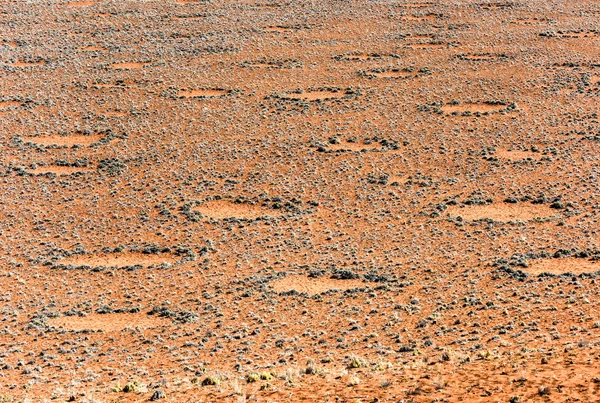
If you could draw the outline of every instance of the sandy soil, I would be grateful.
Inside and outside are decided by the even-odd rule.
[[[116,314],[90,314],[82,317],[78,316],[71,316],[52,318],[48,320],[50,326],[71,331],[98,330],[106,332],[117,332],[122,331],[128,328],[135,329],[145,329],[168,326],[170,321],[155,316],[151,316],[145,313],[132,314],[124,313],[118,313]]]
[[[275,210],[259,205],[244,203],[236,203],[229,201],[219,200],[203,202],[193,210],[200,212],[204,216],[209,218],[218,219],[234,218],[243,219],[255,219],[264,216],[280,215],[281,213]]]
[[[128,0],[38,0],[0,2],[0,402],[423,402],[596,402],[600,393],[599,184],[598,180],[600,68],[597,1],[448,1]]]
[[[75,134],[66,136],[58,135],[26,136],[20,137],[24,142],[37,144],[45,146],[53,145],[60,146],[73,146],[75,145],[88,146],[101,140],[102,136],[98,135],[85,135]]]
[[[311,91],[303,92],[298,94],[294,93],[286,94],[284,98],[311,101],[326,100],[331,99],[340,98],[344,96],[344,92],[339,92],[329,91],[323,90],[325,91]]]
[[[503,109],[504,105],[497,105],[486,103],[470,103],[466,103],[454,105],[448,104],[441,107],[442,111],[448,114],[456,112],[469,112],[474,113],[478,112],[481,113],[485,113],[498,112]]]
[[[206,97],[220,97],[225,95],[229,92],[225,90],[209,89],[207,90],[202,89],[198,90],[179,91],[178,96],[183,98]]]
[[[143,68],[146,64],[145,63],[133,62],[124,62],[122,63],[115,63],[108,66],[110,69],[123,70],[128,70],[139,69]]]
[[[493,204],[480,206],[467,206],[456,208],[449,208],[447,211],[450,216],[459,216],[466,220],[472,221],[473,220],[489,219],[495,221],[506,222],[518,220],[528,221],[537,218],[543,218],[559,216],[559,213],[546,205],[539,205],[519,203],[520,204],[504,203]]]
[[[123,253],[115,253],[111,254],[76,255],[56,261],[58,265],[72,266],[79,267],[83,266],[96,267],[123,267],[140,265],[147,267],[155,265],[160,265],[164,263],[173,263],[177,260],[175,256],[164,254]]]
[[[276,292],[286,292],[295,291],[299,293],[305,293],[311,295],[315,295],[334,290],[346,290],[358,288],[365,288],[365,284],[363,282],[355,280],[342,280],[327,278],[308,278],[304,276],[289,276],[282,279],[273,281],[270,285]]]
[[[532,261],[530,265],[524,270],[529,273],[536,274],[548,273],[549,274],[560,275],[564,273],[568,273],[578,275],[584,273],[592,273],[600,271],[600,263],[597,261],[593,261],[584,259],[572,258],[564,258],[562,259],[541,259]]]
[[[540,154],[535,152],[520,150],[498,150],[497,155],[498,157],[512,161],[516,161],[530,159],[536,160],[542,157]]]
[[[84,167],[68,166],[39,166],[33,169],[28,169],[27,172],[35,175],[42,174],[47,174],[49,173],[59,175],[70,175],[78,173],[86,173],[93,172],[93,170],[89,168]]]

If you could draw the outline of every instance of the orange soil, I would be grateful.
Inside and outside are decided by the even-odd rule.
[[[22,139],[25,142],[30,142],[36,144],[48,146],[48,145],[69,146],[77,145],[88,146],[102,139],[102,136],[98,135],[92,135],[75,134],[71,135],[65,136],[60,135],[38,136],[23,136]]]
[[[262,216],[280,215],[280,212],[262,207],[258,205],[253,205],[245,203],[236,203],[220,200],[204,202],[194,209],[207,217],[215,219],[233,218],[244,219],[255,219]]]
[[[591,273],[600,271],[600,262],[577,258],[563,258],[561,259],[540,259],[532,260],[527,268],[523,269],[525,271],[532,274],[539,274],[543,273],[558,274],[569,273],[577,275],[584,273]]]
[[[498,203],[494,204],[459,207],[450,207],[447,211],[450,216],[459,216],[468,221],[483,219],[491,219],[495,221],[506,222],[518,220],[528,221],[537,218],[544,218],[558,215],[557,211],[545,205],[540,205],[521,203],[514,204],[510,203]]]
[[[124,253],[117,253],[113,254],[85,255],[75,255],[61,260],[56,263],[63,265],[99,267],[120,267],[140,265],[146,267],[163,264],[164,263],[173,263],[178,259],[174,256],[162,254]]]
[[[143,402],[166,395],[165,402],[483,402],[596,402],[600,393],[600,279],[594,258],[600,257],[598,157],[599,141],[598,1],[382,1],[196,0],[134,1],[1,1],[0,121],[0,402]],[[496,113],[508,107],[484,102],[498,99],[520,105],[516,113]],[[137,314],[96,314],[107,307]],[[509,198],[536,202],[503,203]]]
[[[151,316],[144,313],[131,314],[123,313],[117,313],[113,314],[90,314],[83,317],[77,316],[66,316],[49,319],[50,325],[61,329],[76,331],[89,330],[101,330],[105,332],[118,332],[127,329],[147,329],[159,327],[164,327],[169,325],[169,321],[153,315]]]
[[[353,280],[339,280],[327,278],[308,278],[304,276],[288,276],[279,280],[273,281],[270,285],[275,291],[280,292],[296,291],[300,293],[306,293],[310,295],[314,295],[333,290],[346,290],[356,288],[365,288],[366,284],[361,281]]]

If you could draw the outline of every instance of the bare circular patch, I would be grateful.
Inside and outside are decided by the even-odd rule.
[[[415,8],[423,8],[433,6],[435,5],[435,3],[421,2],[415,2],[411,3],[403,3],[397,4],[398,7]]]
[[[483,113],[498,112],[505,106],[488,103],[465,103],[453,105],[448,104],[441,107],[442,111],[448,114],[453,114],[451,113],[457,112],[461,113],[466,112],[477,113],[475,112]]]
[[[99,114],[106,117],[124,117],[128,115],[129,113],[127,112],[115,110],[116,111],[110,111],[100,112]]]
[[[37,175],[41,175],[51,173],[60,176],[70,175],[78,173],[86,173],[93,172],[93,170],[85,167],[67,166],[50,165],[48,166],[39,166],[34,169],[28,169],[27,172],[31,174]]]
[[[402,17],[403,19],[411,21],[431,21],[436,19],[440,17],[438,15],[433,13],[428,13],[430,14],[420,15],[407,15]]]
[[[255,68],[275,68],[279,67],[278,65],[272,62],[249,62],[244,65],[244,67]]]
[[[513,111],[517,109],[516,103],[511,104],[504,102],[453,102],[451,103],[445,104],[440,107],[438,112],[447,115],[457,116],[486,115],[496,113]]]
[[[496,155],[500,158],[505,159],[511,161],[519,161],[529,159],[538,159],[541,154],[536,152],[519,150],[497,150]]]
[[[223,200],[215,200],[206,202],[194,208],[195,211],[199,211],[202,215],[210,218],[217,219],[235,218],[242,219],[254,219],[265,216],[278,216],[282,213],[278,210],[270,209],[262,206],[245,203],[235,203]]]
[[[375,72],[372,73],[375,77],[380,78],[405,78],[414,76],[414,73],[412,72],[400,70],[387,70],[389,71]]]
[[[576,275],[587,273],[591,273],[600,271],[600,261],[595,261],[579,258],[571,258],[539,259],[532,260],[527,268],[521,269],[525,272],[537,275],[544,273],[559,275],[568,273]]]
[[[381,144],[374,142],[369,144],[354,142],[342,141],[335,144],[329,144],[327,149],[334,150],[352,151],[359,152],[365,150],[372,150],[381,148]]]
[[[179,260],[177,256],[165,253],[157,254],[147,254],[141,253],[129,252],[127,253],[118,253],[91,255],[74,255],[56,262],[57,266],[62,267],[70,266],[77,267],[121,267],[144,266],[142,267],[158,266],[164,264],[172,264]]]
[[[104,136],[97,134],[90,135],[78,134],[66,136],[59,135],[39,136],[27,136],[21,137],[22,141],[45,146],[55,145],[60,146],[73,146],[75,145],[88,146],[101,140]]]
[[[148,63],[134,62],[126,62],[122,63],[118,63],[112,64],[109,66],[107,66],[111,69],[120,70],[125,70],[140,69],[146,66],[147,64]]]
[[[46,64],[46,62],[42,60],[38,60],[40,61],[18,61],[11,64],[12,66],[17,67],[30,67],[41,66]]]
[[[491,61],[507,59],[509,57],[504,54],[488,53],[466,53],[455,56],[461,60],[478,62]]]
[[[0,101],[0,110],[3,110],[12,108],[20,106],[24,105],[23,104],[23,102],[11,100],[12,101]]]
[[[106,51],[107,49],[103,47],[99,46],[91,45],[92,46],[87,46],[82,48],[82,50],[87,51]]]
[[[333,99],[340,98],[344,97],[345,93],[340,91],[339,92],[333,91],[321,90],[316,91],[310,91],[299,93],[292,93],[286,94],[284,98],[291,99],[300,100],[313,101]]]
[[[381,59],[385,57],[390,58],[396,58],[399,56],[387,54],[382,54],[374,52],[352,52],[350,53],[346,53],[334,56],[333,59],[340,61],[360,61],[377,60]]]
[[[96,1],[89,0],[87,1],[78,1],[72,2],[65,4],[65,7],[82,7],[89,6],[93,5],[97,3]]]
[[[450,47],[452,45],[448,43],[431,42],[427,42],[425,43],[412,43],[405,45],[407,48],[416,49],[434,49]]]
[[[461,207],[450,207],[446,212],[453,217],[461,217],[467,221],[471,221],[485,219],[489,219],[501,222],[507,222],[519,220],[524,221],[529,221],[538,218],[550,217],[557,215],[557,211],[543,204],[526,204],[498,203],[486,205],[477,205]]]
[[[298,27],[284,26],[268,26],[264,28],[265,31],[270,32],[283,32],[296,31],[300,28]]]
[[[67,330],[77,331],[90,330],[101,330],[107,332],[112,332],[121,331],[129,328],[133,329],[137,328],[146,329],[169,325],[170,321],[155,315],[149,315],[145,313],[137,313],[133,314],[127,313],[114,313],[110,314],[91,314],[82,317],[78,316],[63,316],[55,318],[48,318],[49,325]]]
[[[223,89],[196,89],[194,90],[182,90],[176,95],[180,98],[209,98],[222,97],[229,94],[230,91]]]
[[[365,284],[359,280],[345,280],[333,279],[325,277],[311,278],[299,275],[292,275],[271,282],[270,285],[276,292],[283,292],[296,291],[299,293],[305,293],[310,295],[314,295],[333,290],[345,290],[359,288],[364,288]]]

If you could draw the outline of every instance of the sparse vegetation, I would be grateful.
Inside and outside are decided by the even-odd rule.
[[[598,245],[598,170],[600,71],[597,51],[599,7],[592,2],[490,1],[390,1],[176,0],[162,1],[39,0],[2,2],[0,124],[0,402],[63,401],[343,401],[596,401],[598,393],[600,249]]]

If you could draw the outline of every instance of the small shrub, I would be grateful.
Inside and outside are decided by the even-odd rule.
[[[324,371],[319,367],[318,367],[316,363],[313,359],[309,359],[307,363],[307,368],[306,366],[305,373],[308,375],[313,375],[320,374]]]
[[[363,358],[353,354],[350,357],[350,362],[349,367],[354,369],[359,368],[364,368],[368,366],[368,362]]]
[[[387,388],[391,386],[392,384],[393,383],[389,380],[383,380],[382,382],[381,380],[380,387],[383,388]]]
[[[273,379],[273,377],[271,373],[267,372],[262,372],[264,373],[259,374],[260,379],[263,380],[269,380]]]
[[[255,373],[251,373],[253,374],[249,374],[246,378],[246,381],[249,383],[253,383],[258,381],[259,379],[260,381],[260,375]]]
[[[212,386],[219,385],[221,382],[222,381],[218,378],[213,376],[209,376],[202,381],[201,385],[204,386]]]
[[[129,382],[125,384],[125,385],[122,389],[122,391],[126,393],[137,392],[139,387],[139,385],[138,381],[132,381],[134,382]]]

